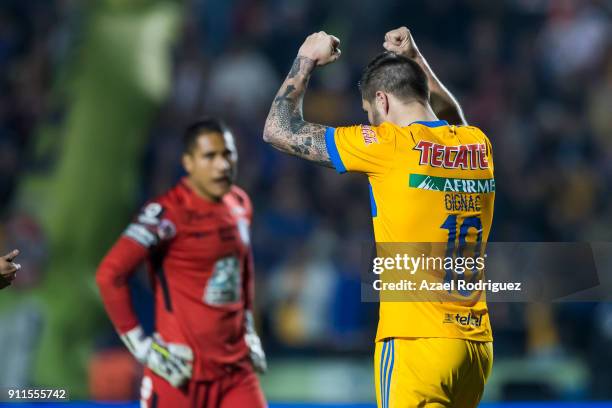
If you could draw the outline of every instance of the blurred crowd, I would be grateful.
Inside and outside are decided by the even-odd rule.
[[[264,341],[271,353],[354,352],[369,353],[377,319],[377,305],[360,302],[362,243],[372,239],[367,183],[362,176],[344,175],[280,154],[262,142],[262,130],[270,104],[306,35],[322,29],[341,38],[342,59],[314,73],[305,102],[305,117],[310,121],[332,125],[367,123],[356,84],[364,65],[382,50],[384,32],[403,25],[410,28],[418,46],[436,73],[461,102],[469,122],[483,129],[492,140],[496,167],[497,198],[491,241],[608,241],[612,239],[612,34],[612,5],[604,0],[486,0],[390,1],[367,2],[308,0],[249,0],[215,1],[192,0],[185,3],[185,18],[174,54],[173,90],[152,124],[143,166],[143,183],[133,208],[168,189],[182,174],[180,163],[182,128],[192,120],[203,115],[222,117],[234,131],[239,149],[239,184],[251,195],[255,208],[253,238],[257,269],[257,300]],[[0,211],[6,211],[39,121],[54,119],[49,102],[55,61],[66,55],[67,40],[61,25],[54,25],[68,2],[27,1],[0,8]],[[576,354],[594,367],[602,367],[599,383],[593,385],[593,396],[610,396],[611,370],[596,353],[612,343],[612,310],[596,304],[563,305],[553,309],[497,304],[491,306],[496,341],[496,359],[528,354],[545,358]]]
[[[43,124],[55,123],[62,119],[65,107],[59,103],[57,86],[65,74],[62,70],[75,48],[75,39],[78,33],[81,10],[74,0],[33,0],[25,2],[16,0],[1,0],[0,6],[0,215],[5,217],[14,197],[19,176],[33,164],[31,157],[35,155],[33,149],[35,145],[34,140]]]
[[[67,21],[75,21],[74,8],[70,0],[56,1],[35,0],[26,2],[5,0],[0,2],[0,217],[0,247],[7,253],[9,249],[18,248],[28,256],[20,260],[23,268],[13,286],[24,288],[35,287],[41,279],[42,263],[47,255],[47,246],[42,229],[30,211],[33,203],[20,203],[17,199],[19,183],[26,171],[34,166],[46,165],[44,161],[35,163],[31,158],[35,155],[36,139],[43,125],[61,120],[63,107],[54,101],[54,93],[61,66],[70,54],[75,26]]]

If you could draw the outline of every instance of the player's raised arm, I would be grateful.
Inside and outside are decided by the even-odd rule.
[[[332,166],[325,142],[325,136],[326,126],[304,121],[302,107],[304,95],[311,75],[315,68],[336,61],[342,53],[338,47],[340,43],[339,39],[322,31],[308,36],[299,50],[298,54],[288,75],[279,90],[273,102],[266,121],[263,136],[265,142],[282,151],[330,167]]]
[[[400,27],[386,33],[383,46],[387,50],[412,59],[418,63],[426,73],[430,92],[430,102],[433,110],[439,118],[447,121],[451,124],[462,125],[466,125],[467,123],[460,105],[456,99],[437,77],[419,50],[408,28],[404,27]]]

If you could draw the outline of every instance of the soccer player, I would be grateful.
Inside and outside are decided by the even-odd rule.
[[[264,140],[281,151],[336,169],[340,174],[350,170],[368,175],[375,239],[377,243],[437,243],[451,250],[467,242],[486,243],[492,220],[494,196],[493,163],[490,141],[478,128],[466,125],[460,106],[436,77],[417,48],[408,30],[403,27],[386,33],[384,46],[387,51],[376,57],[365,68],[360,83],[363,109],[367,112],[370,126],[331,127],[304,121],[302,103],[310,76],[316,68],[334,62],[340,57],[339,40],[323,31],[310,35],[301,46],[291,69],[272,104],[264,129]],[[486,304],[483,300],[470,298],[463,302],[439,302],[381,301],[375,351],[375,375],[377,404],[381,408],[446,407],[476,407],[483,393],[484,385],[492,367],[492,336]]]
[[[233,185],[236,171],[237,154],[232,134],[220,121],[204,118],[185,129],[182,162],[187,174],[176,186],[161,196],[147,203],[102,261],[97,272],[97,281],[105,307],[121,339],[137,360],[146,366],[141,388],[141,407],[189,407],[218,408],[265,407],[266,403],[254,370],[264,372],[267,365],[260,341],[254,329],[252,310],[254,290],[253,263],[249,234],[252,211],[250,199],[244,191]],[[145,335],[133,311],[127,279],[141,262],[147,262],[154,290],[155,306],[155,333],[151,336]]]
[[[14,258],[19,254],[19,250],[15,249],[5,255],[0,257],[0,289],[4,288],[11,285],[12,281],[15,279],[17,271],[21,268],[20,264],[13,262]]]

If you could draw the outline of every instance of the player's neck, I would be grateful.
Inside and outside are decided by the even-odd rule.
[[[197,184],[192,181],[189,177],[185,177],[185,183],[195,194],[197,196],[203,200],[210,203],[218,203],[221,201],[221,197],[214,197],[209,194],[205,191],[197,186]]]
[[[407,126],[412,123],[418,121],[435,121],[439,120],[438,118],[429,104],[423,105],[415,102],[410,104],[401,105],[392,111],[389,112],[388,121],[402,127]]]

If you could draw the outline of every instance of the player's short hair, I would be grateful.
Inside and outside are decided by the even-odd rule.
[[[222,135],[229,131],[229,129],[222,120],[208,117],[199,119],[189,125],[185,130],[183,136],[183,153],[190,153],[196,145],[198,137],[203,134],[212,133],[219,133]]]
[[[363,99],[371,103],[373,101],[377,91],[381,91],[392,94],[404,102],[409,102],[415,100],[419,102],[424,103],[429,99],[429,89],[426,75],[422,68],[412,59],[389,52],[383,52],[370,61],[364,70],[359,85]]]

